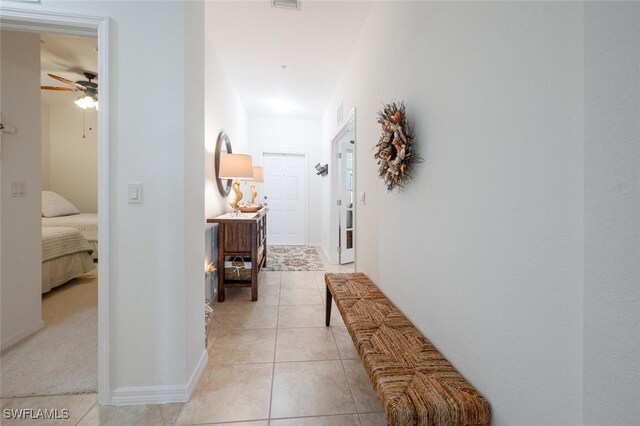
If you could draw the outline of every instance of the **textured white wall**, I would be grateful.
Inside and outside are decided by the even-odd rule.
[[[276,117],[250,117],[250,137],[252,150],[254,158],[254,163],[262,165],[262,157],[264,152],[289,153],[302,153],[306,154],[308,187],[307,220],[306,228],[307,232],[307,244],[312,245],[321,245],[321,207],[320,188],[323,179],[329,179],[325,177],[317,176],[314,166],[321,161],[321,129],[320,120],[304,119],[291,119]],[[259,192],[259,196],[265,195]]]
[[[50,111],[49,104],[41,103],[41,190],[50,190],[49,156],[50,154],[50,128],[49,113]]]
[[[43,187],[46,179],[49,190],[57,192],[69,200],[83,213],[97,213],[97,207],[97,112],[93,109],[85,111],[85,129],[83,133],[83,110],[78,107],[73,103],[74,97],[70,97],[67,103],[60,102],[45,104],[48,113],[43,121],[42,128],[43,133],[48,128],[48,140],[43,142],[43,156],[48,151],[48,157],[43,159]],[[44,147],[48,141],[48,148]]]
[[[582,6],[577,3],[401,3],[375,3],[323,121],[323,147],[326,155],[336,129],[335,110],[342,99],[345,112],[357,106],[357,188],[367,193],[367,205],[358,207],[357,264],[491,403],[495,425],[576,425],[582,423],[583,197],[583,49]],[[416,127],[418,150],[426,161],[417,167],[415,178],[404,192],[386,193],[371,152],[380,134],[376,116],[380,102],[406,100],[410,119]]]
[[[40,43],[38,35],[6,31],[1,31],[1,106],[3,123],[14,126],[17,130],[16,134],[2,133],[2,156],[0,164],[0,229],[1,259],[0,263],[1,345],[3,349],[42,327],[41,310],[41,198],[40,187],[41,183],[40,168],[41,149],[40,138],[40,100],[39,85]],[[10,181],[21,181],[25,183],[26,197],[10,197]]]
[[[249,135],[248,115],[236,91],[227,77],[223,67],[213,47],[211,32],[206,30],[214,27],[216,20],[225,18],[215,15],[215,6],[211,3],[205,3],[204,9],[205,19],[205,40],[204,53],[206,81],[204,86],[205,102],[205,162],[204,166],[205,184],[205,218],[212,218],[230,210],[228,203],[229,197],[223,198],[218,191],[214,169],[215,147],[218,134],[221,130],[225,130],[231,141],[233,153],[251,154]],[[205,247],[204,264],[206,265],[212,261],[212,226],[206,224],[205,233]],[[206,295],[210,298],[211,279],[205,279]]]
[[[584,419],[586,425],[636,425],[640,416],[640,303],[640,24],[640,2],[588,3],[584,4],[585,70],[585,213],[584,360]]]

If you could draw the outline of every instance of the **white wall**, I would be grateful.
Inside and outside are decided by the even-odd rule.
[[[196,370],[195,359],[205,359],[202,278],[204,219],[202,205],[193,199],[202,196],[202,169],[189,170],[204,143],[197,130],[205,125],[196,112],[202,98],[191,98],[195,86],[204,86],[200,64],[194,53],[201,54],[198,44],[191,47],[190,41],[198,40],[203,31],[201,4],[193,5],[170,1],[82,2],[42,0],[39,4],[2,2],[2,7],[7,7],[111,17],[110,56],[111,60],[110,103],[110,220],[111,260],[110,271],[111,313],[111,370],[110,385],[114,396],[126,396],[128,391],[158,397],[156,401],[171,397],[169,388],[182,395]],[[127,203],[127,182],[143,182],[143,205],[132,205]],[[40,242],[35,242],[27,249],[32,253],[40,250]],[[190,215],[192,205],[199,211]],[[196,265],[197,271],[188,270]]]
[[[97,161],[98,157],[97,146],[97,113],[94,109],[82,110],[73,103],[74,97],[70,97],[67,102],[43,103],[43,120],[42,124],[43,138],[43,167],[42,182],[43,186],[62,195],[76,206],[82,213],[97,213]],[[83,133],[83,111],[85,115],[85,128]],[[48,134],[44,133],[48,128]],[[82,139],[83,134],[87,137]]]
[[[212,34],[210,30],[221,17],[215,15],[215,7],[210,3],[205,3],[204,9],[205,25],[204,55],[206,80],[204,86],[205,106],[204,110],[205,118],[205,153],[204,157],[205,195],[205,205],[204,210],[206,218],[212,218],[229,211],[228,198],[223,198],[220,194],[217,187],[214,165],[216,140],[220,131],[224,130],[229,136],[234,153],[251,154],[247,113],[237,93],[227,77],[213,46]],[[212,225],[206,225],[205,234],[205,249],[204,262],[205,266],[213,260],[211,244],[212,240]],[[210,297],[211,280],[207,278],[204,283],[207,289],[206,296]]]
[[[375,3],[323,120],[323,146],[326,162],[335,130],[335,110],[343,99],[345,112],[357,105],[357,190],[366,192],[367,204],[357,208],[356,260],[358,269],[369,275],[382,290],[490,402],[495,425],[573,425],[582,424],[583,200],[583,88],[582,5],[575,3],[405,3]],[[387,193],[371,153],[380,133],[376,117],[380,102],[406,100],[410,120],[415,124],[417,149],[426,161],[417,167],[414,179],[404,192]]]
[[[49,118],[50,112],[49,104],[41,102],[41,127],[40,125],[41,132],[41,190],[50,190],[50,169],[49,165],[50,149],[50,122]]]
[[[585,72],[585,226],[584,347],[584,420],[587,425],[626,425],[637,424],[640,414],[640,302],[640,52],[640,3],[589,3],[584,4]]]
[[[0,165],[0,251],[2,255],[0,263],[1,343],[2,350],[43,326],[41,315],[41,221],[40,164],[41,149],[40,138],[40,96],[39,91],[40,43],[38,35],[1,31],[1,106],[3,124],[14,126],[18,131],[14,134],[2,133],[2,149]],[[11,180],[24,182],[26,191],[24,197],[10,197]]]
[[[306,226],[307,234],[307,245],[320,246],[322,229],[321,224],[321,199],[319,195],[322,181],[325,177],[317,176],[314,166],[321,161],[321,125],[319,120],[272,117],[250,117],[250,137],[254,164],[263,164],[263,153],[267,152],[276,153],[305,153],[307,164],[308,185],[307,222]],[[265,195],[260,192],[263,185],[259,185],[259,197]]]

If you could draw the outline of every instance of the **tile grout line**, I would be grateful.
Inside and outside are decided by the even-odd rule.
[[[89,407],[89,408],[81,417],[75,424],[75,426],[79,425],[82,421],[93,408],[98,404],[97,400],[96,402]]]
[[[269,401],[268,424],[270,424],[271,415],[273,399],[273,393],[275,377],[275,373],[276,357],[278,337],[279,321],[279,317],[280,299],[282,295],[282,273],[280,276],[280,282],[278,298],[278,302],[276,316],[276,325],[275,334],[274,349],[272,370],[271,381],[270,397]]]
[[[336,349],[338,349],[338,354],[340,358],[340,362],[343,370],[343,373],[347,382],[355,409],[357,413],[359,414],[359,409],[357,404],[355,398],[351,384],[348,375],[347,375],[345,366],[342,357],[338,348],[337,341],[334,333],[332,328],[331,332],[334,339],[334,344],[336,345]],[[358,417],[359,422],[360,418],[358,414]]]

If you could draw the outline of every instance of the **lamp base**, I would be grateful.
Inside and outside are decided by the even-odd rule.
[[[232,189],[234,190],[235,194],[235,198],[233,202],[229,203],[232,208],[237,211],[239,210],[239,202],[242,200],[243,194],[240,190],[240,182],[236,179],[232,184]]]

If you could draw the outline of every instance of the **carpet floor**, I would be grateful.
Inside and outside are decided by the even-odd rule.
[[[277,271],[324,271],[326,268],[316,248],[301,246],[269,246],[267,249],[267,266],[263,268],[264,270]]]
[[[0,358],[1,369],[0,394],[1,398],[86,393],[97,392],[98,350],[97,327],[98,286],[97,269],[62,285],[43,295],[42,312],[45,327],[35,334],[3,352]]]

